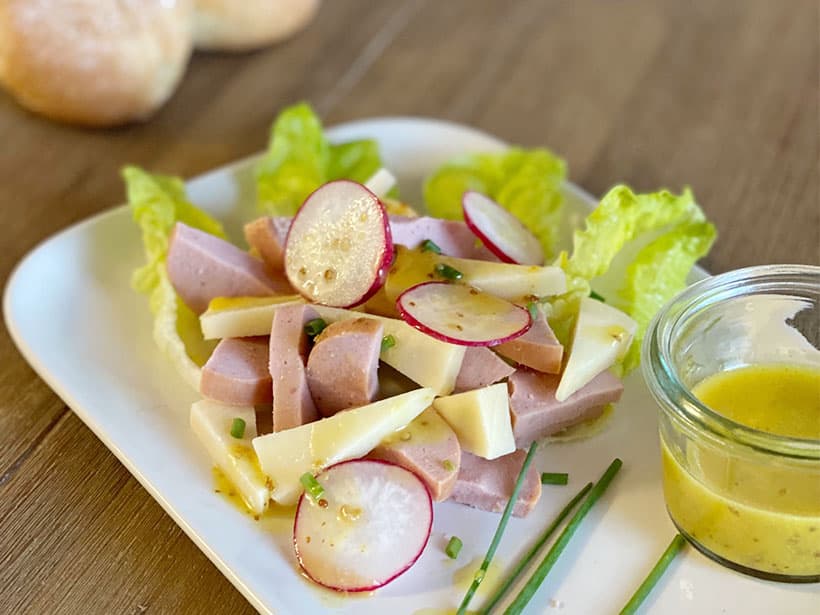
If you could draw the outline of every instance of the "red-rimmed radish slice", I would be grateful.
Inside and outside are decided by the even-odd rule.
[[[511,340],[525,333],[531,327],[531,317],[527,309],[495,296],[464,285],[441,282],[426,282],[407,289],[397,299],[397,308],[402,318],[412,326],[429,335],[446,342],[468,346],[494,346]]]
[[[396,183],[396,178],[390,171],[384,168],[380,168],[365,182],[364,186],[380,198],[386,196],[389,191],[393,188]]]
[[[484,244],[491,252],[504,262],[525,265],[541,265],[544,261],[544,255],[540,242],[516,217],[490,198],[476,191],[466,191],[462,198],[462,206],[465,222],[470,229]]]
[[[308,196],[294,218],[287,236],[284,256],[285,272],[290,283],[299,293],[313,302],[336,307],[351,307],[367,301],[382,286],[393,257],[393,247],[387,215],[382,204],[376,196],[361,184],[346,180],[338,180],[324,184]]]
[[[433,521],[432,499],[424,483],[413,473],[395,464],[373,460],[352,460],[332,466],[315,477],[325,490],[317,504],[303,493],[298,503],[294,524],[294,545],[298,561],[305,572],[313,581],[331,589],[348,592],[370,591],[389,583],[410,568],[420,556],[428,541]]]

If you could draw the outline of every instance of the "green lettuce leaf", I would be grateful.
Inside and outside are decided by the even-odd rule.
[[[475,154],[458,158],[443,165],[424,182],[424,198],[428,210],[432,216],[454,219],[462,219],[461,199],[464,191],[473,190],[486,194],[515,215],[540,241],[547,257],[553,254],[562,211],[563,199],[560,187],[566,176],[566,163],[547,149],[530,149],[512,148],[502,153],[489,153]]]
[[[308,104],[300,103],[287,108],[280,113],[272,127],[268,150],[256,165],[257,199],[260,210],[268,215],[293,215],[308,195],[325,182],[337,179],[351,179],[362,183],[371,177],[382,165],[377,144],[372,140],[362,140],[330,145],[325,136],[320,121]]]
[[[141,229],[146,263],[134,272],[131,285],[138,291],[148,295],[150,308],[154,316],[153,336],[158,347],[172,362],[191,386],[199,388],[199,366],[208,358],[214,343],[203,340],[196,315],[181,302],[168,279],[165,267],[169,237],[174,225],[179,221],[223,238],[225,234],[220,224],[186,199],[183,182],[177,178],[151,174],[133,166],[127,166],[122,172],[134,220]]]
[[[716,236],[715,227],[708,222],[688,189],[679,196],[665,190],[648,194],[636,194],[628,187],[620,185],[613,188],[604,196],[599,205],[586,219],[585,228],[574,232],[572,256],[565,252],[560,254],[556,264],[563,268],[567,276],[568,292],[551,302],[550,320],[560,340],[567,340],[581,298],[590,294],[592,280],[607,273],[616,257],[628,247],[638,245],[638,250],[630,260],[616,295],[607,300],[638,322],[638,330],[632,344],[621,365],[615,366],[625,373],[638,366],[641,341],[649,321],[663,304],[685,287],[687,275],[696,261],[707,253]]]

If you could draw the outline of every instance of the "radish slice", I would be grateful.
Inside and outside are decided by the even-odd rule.
[[[284,255],[285,272],[290,283],[300,294],[313,302],[336,307],[351,307],[367,301],[382,285],[392,260],[393,250],[388,218],[383,206],[377,197],[361,184],[346,180],[339,180],[325,184],[309,195],[295,216],[287,236]]]
[[[531,317],[527,309],[495,296],[467,286],[442,282],[426,282],[407,289],[397,298],[397,307],[402,318],[412,326],[429,335],[446,342],[468,346],[494,346],[511,340],[524,334],[531,327]]]
[[[393,187],[396,183],[396,178],[390,171],[384,168],[380,168],[364,183],[365,187],[378,197],[381,198],[385,196]]]
[[[540,242],[516,217],[487,196],[474,191],[466,191],[462,198],[462,206],[465,222],[470,229],[485,245],[491,252],[504,262],[525,265],[541,265],[544,261],[544,255]]]
[[[428,541],[433,521],[432,499],[423,482],[413,473],[395,464],[373,460],[352,460],[332,466],[316,477],[324,490],[318,505],[303,493],[298,504],[294,524],[294,545],[298,561],[305,572],[313,581],[331,589],[348,592],[370,591],[389,583],[410,568],[420,556]]]

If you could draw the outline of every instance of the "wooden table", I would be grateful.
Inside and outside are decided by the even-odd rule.
[[[290,42],[266,51],[240,55],[196,54],[177,94],[150,122],[114,130],[88,131],[58,125],[26,113],[0,94],[0,278],[4,283],[15,263],[44,237],[124,199],[118,170],[126,161],[189,177],[264,148],[270,121],[284,104],[303,99],[311,101],[329,124],[376,115],[427,115],[472,124],[515,143],[549,146],[568,159],[571,179],[597,195],[621,180],[643,190],[690,185],[722,235],[703,265],[716,272],[763,262],[820,263],[820,200],[818,196],[818,6],[814,0],[747,0],[690,2],[498,0],[399,1],[331,0],[308,29]],[[0,341],[0,613],[239,613],[253,610],[110,453],[19,356],[4,327]]]

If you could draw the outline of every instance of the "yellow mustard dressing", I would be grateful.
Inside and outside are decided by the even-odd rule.
[[[730,455],[726,450],[690,442],[684,451],[673,451],[662,441],[664,492],[669,513],[680,528],[712,553],[749,569],[781,576],[795,577],[820,575],[820,468],[816,462],[781,462],[770,457]],[[717,374],[699,383],[692,391],[704,404],[736,422],[758,430],[791,437],[820,439],[820,370],[789,365],[764,365],[746,367]]]

